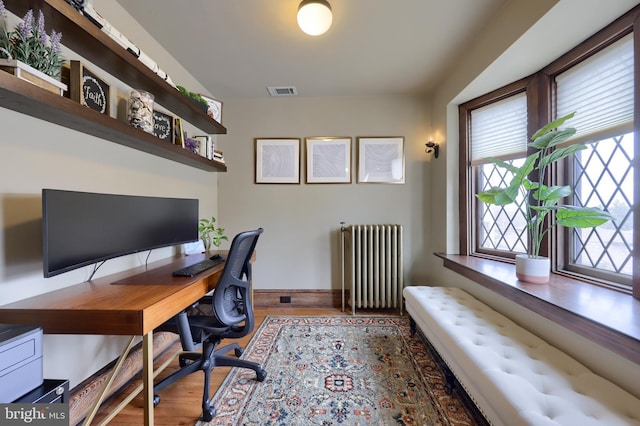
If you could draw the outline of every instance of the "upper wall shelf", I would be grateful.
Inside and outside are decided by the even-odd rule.
[[[42,10],[48,30],[52,28],[63,34],[63,44],[116,78],[131,86],[154,94],[155,101],[185,121],[210,134],[226,134],[226,128],[214,120],[195,105],[191,99],[183,95],[158,76],[95,26],[91,22],[63,0],[3,0],[7,9],[18,16],[24,16],[29,9]],[[208,171],[226,171],[226,165],[221,162],[209,160],[166,142],[120,121],[87,108],[71,100],[48,92],[4,72],[0,72],[0,105],[16,111],[145,152]]]
[[[89,60],[110,74],[134,88],[145,90],[155,95],[155,101],[186,121],[208,133],[215,134],[226,134],[226,128],[211,118],[194,104],[191,99],[183,95],[158,76],[130,53],[119,45],[94,25],[85,17],[63,0],[4,0],[5,7],[18,16],[24,16],[29,9],[42,10],[48,30],[52,28],[63,34],[62,44]]]

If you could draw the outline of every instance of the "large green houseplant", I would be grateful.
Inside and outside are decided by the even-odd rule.
[[[529,273],[519,272],[519,261],[526,262],[524,258],[539,259],[540,247],[545,234],[556,225],[577,228],[589,228],[601,225],[612,219],[610,215],[599,208],[574,206],[564,204],[558,205],[559,201],[572,194],[572,188],[568,186],[547,186],[544,182],[549,165],[586,148],[585,144],[577,143],[560,146],[577,132],[575,128],[558,129],[575,114],[571,113],[547,124],[536,132],[528,146],[536,151],[528,156],[520,168],[496,158],[487,158],[488,161],[511,172],[513,176],[508,186],[504,188],[494,187],[475,195],[479,200],[487,204],[503,206],[516,202],[519,195],[524,199],[524,209],[527,226],[528,247],[526,256],[519,256],[516,260],[518,278],[526,281],[542,283],[548,281],[549,269],[547,259],[546,274],[531,278]],[[538,183],[530,178],[533,171],[537,172]],[[548,216],[551,220],[546,227]]]

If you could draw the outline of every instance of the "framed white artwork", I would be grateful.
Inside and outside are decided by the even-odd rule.
[[[388,183],[403,184],[405,181],[404,150],[404,137],[358,137],[358,183]]]
[[[306,138],[306,183],[351,183],[351,137],[314,137],[312,138]]]
[[[301,140],[296,138],[255,138],[255,183],[267,183],[296,184],[300,184],[300,144]]]

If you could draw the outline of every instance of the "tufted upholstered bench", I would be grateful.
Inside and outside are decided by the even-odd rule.
[[[407,312],[442,358],[490,423],[509,426],[524,425],[602,426],[625,425],[640,425],[640,400],[621,388],[592,372],[580,363],[490,308],[461,289],[440,287],[414,286],[403,289]]]

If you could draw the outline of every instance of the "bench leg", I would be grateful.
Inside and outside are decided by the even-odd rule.
[[[414,336],[417,330],[417,325],[413,318],[410,316],[409,315],[410,329],[410,335],[413,336]]]
[[[452,394],[456,387],[456,381],[455,377],[451,371],[447,368],[446,368],[444,373],[445,375],[446,382],[445,387],[445,391],[448,395],[452,395]]]

